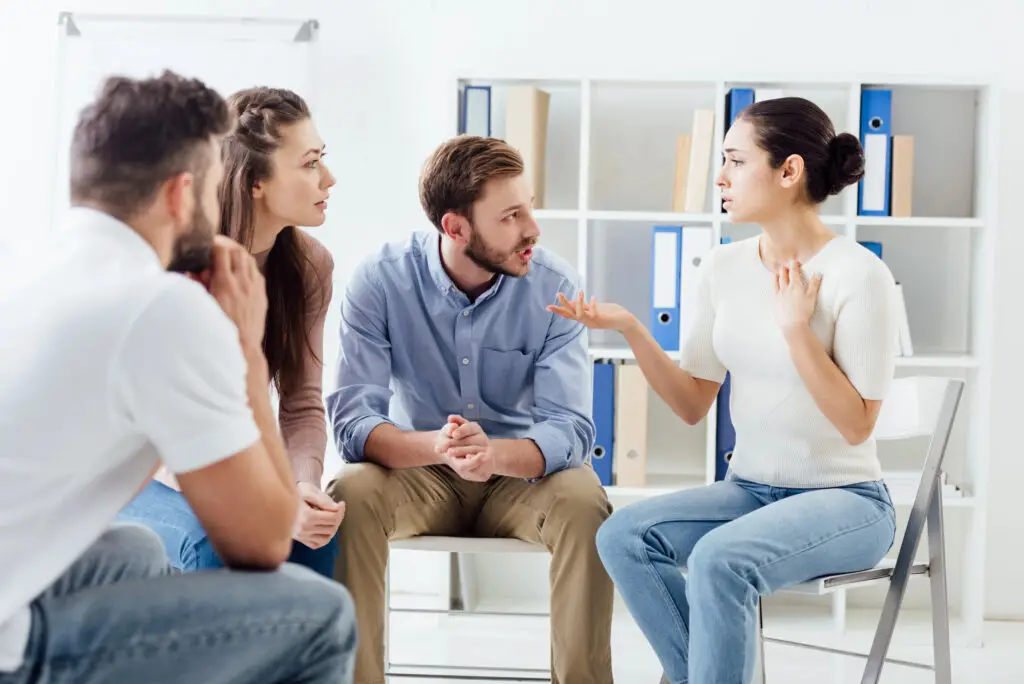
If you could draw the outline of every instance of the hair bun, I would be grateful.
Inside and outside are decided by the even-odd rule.
[[[857,137],[847,132],[841,132],[830,140],[828,149],[829,155],[830,182],[829,195],[837,194],[846,187],[859,181],[863,177],[865,160],[863,149]]]

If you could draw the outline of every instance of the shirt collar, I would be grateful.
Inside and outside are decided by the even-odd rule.
[[[102,239],[113,244],[146,263],[154,265],[163,270],[163,267],[155,250],[139,233],[126,223],[106,213],[92,208],[77,206],[69,209],[62,227],[71,237],[88,237],[88,239]]]
[[[441,257],[441,234],[435,231],[429,235],[426,241],[426,245],[428,269],[432,279],[442,294],[449,295],[453,291],[466,300],[466,296],[451,279],[444,266]],[[506,277],[500,273],[490,288],[479,296],[474,302],[478,304],[492,297],[498,292]]]
[[[425,247],[427,254],[428,269],[432,279],[438,288],[442,293],[447,295],[452,289],[458,289],[445,270],[440,254],[441,236],[439,232],[435,231],[427,236]]]

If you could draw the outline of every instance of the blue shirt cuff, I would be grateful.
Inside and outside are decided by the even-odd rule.
[[[571,464],[572,448],[571,443],[562,431],[548,423],[540,423],[534,425],[525,436],[536,444],[545,459],[545,471],[543,477],[565,469]]]
[[[365,444],[371,432],[383,423],[394,424],[387,417],[379,415],[370,415],[356,420],[353,425],[349,426],[349,437],[347,447],[344,451],[343,457],[346,462],[353,463],[363,462],[365,458],[364,454]]]

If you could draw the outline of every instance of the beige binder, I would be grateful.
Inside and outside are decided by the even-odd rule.
[[[675,173],[672,200],[672,212],[684,212],[688,174],[688,170],[690,162],[691,135],[679,135],[677,139]]]
[[[685,212],[703,213],[707,211],[706,202],[712,150],[712,143],[714,132],[714,110],[695,110],[692,127],[690,163],[688,168],[685,198]]]
[[[545,170],[545,153],[550,94],[531,86],[513,86],[508,89],[508,97],[506,107],[506,130],[505,141],[518,150],[523,158],[526,176],[532,182],[534,193],[534,208],[544,208]]]
[[[643,487],[646,483],[646,466],[649,398],[648,385],[639,367],[634,364],[624,364],[617,367],[617,385],[615,393],[615,436],[613,468],[616,486],[633,487]]]
[[[895,217],[908,217],[912,215],[913,168],[914,146],[913,136],[903,135],[892,135],[892,162],[891,181],[892,185],[891,208],[891,215]]]

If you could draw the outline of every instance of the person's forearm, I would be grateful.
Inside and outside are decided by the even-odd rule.
[[[530,439],[496,439],[490,441],[495,474],[518,478],[533,479],[542,477],[546,471],[546,462],[542,452],[535,442]]]
[[[637,363],[650,386],[669,407],[688,424],[695,424],[704,418],[707,408],[701,406],[698,381],[671,359],[654,338],[646,327],[633,317],[627,327],[621,332],[632,350]]]
[[[801,378],[822,414],[838,429],[848,443],[855,445],[867,440],[873,428],[866,403],[844,373],[829,356],[824,347],[809,325],[805,324],[788,329],[784,332],[789,348],[791,357]]]
[[[266,360],[261,350],[246,350],[245,355],[248,367],[247,378],[247,392],[250,406],[253,412],[255,422],[260,432],[263,445],[270,458],[273,465],[283,484],[291,490],[295,490],[295,481],[284,444],[272,408],[268,389],[269,383],[269,374]]]
[[[438,431],[409,431],[403,430],[389,423],[381,423],[370,432],[363,448],[364,459],[385,467],[393,469],[415,468],[444,463],[444,459],[435,452]]]

